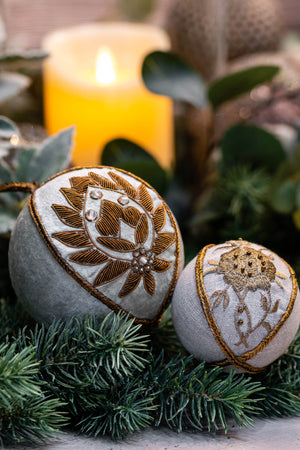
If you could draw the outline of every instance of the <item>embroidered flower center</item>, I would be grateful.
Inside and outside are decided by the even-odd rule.
[[[138,273],[138,272],[142,273],[145,271],[149,271],[152,269],[152,265],[154,261],[154,257],[153,253],[149,250],[145,250],[144,248],[140,248],[140,249],[134,252],[133,251],[133,255],[134,259],[132,260],[133,272]]]
[[[265,290],[269,289],[271,281],[274,281],[276,272],[276,268],[269,258],[259,251],[247,246],[241,246],[234,249],[221,255],[221,256],[218,268],[218,272],[224,274],[224,279],[227,283],[232,285],[235,290],[240,291],[246,288],[252,290],[261,289]]]
[[[77,250],[68,258],[72,263],[88,266],[100,266],[99,271],[93,281],[93,287],[97,288],[113,281],[127,273],[126,279],[119,293],[119,297],[125,297],[135,290],[142,280],[144,289],[150,296],[154,295],[156,287],[156,281],[152,272],[159,274],[169,270],[172,265],[172,261],[158,256],[164,254],[170,247],[176,243],[176,233],[163,231],[165,224],[168,219],[167,211],[163,203],[155,207],[150,189],[141,182],[137,188],[123,177],[113,171],[109,171],[105,177],[90,171],[87,177],[70,177],[71,188],[61,188],[60,190],[70,206],[53,204],[52,207],[61,222],[74,229],[52,233],[52,237],[64,244]],[[101,200],[98,212],[93,208],[87,205],[90,198],[94,200]],[[123,236],[121,224],[125,224],[132,232],[130,238]],[[95,242],[91,239],[95,231]]]

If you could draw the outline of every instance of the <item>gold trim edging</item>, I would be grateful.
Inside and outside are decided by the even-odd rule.
[[[177,224],[169,208],[159,194],[148,183],[136,176],[124,170],[106,166],[88,166],[84,167],[76,167],[62,171],[53,176],[39,186],[41,187],[50,181],[66,173],[82,169],[98,169],[105,168],[119,171],[126,175],[129,175],[149,188],[154,191],[158,198],[162,201],[165,206],[176,235],[176,242],[175,259],[173,277],[168,291],[156,315],[153,319],[139,319],[127,311],[122,308],[96,289],[72,268],[64,259],[52,243],[37,211],[34,201],[35,192],[32,193],[29,198],[29,207],[32,218],[44,242],[54,257],[65,271],[86,290],[94,297],[116,312],[122,311],[126,313],[138,323],[145,325],[153,326],[160,321],[164,312],[170,303],[172,298],[179,274],[180,239]]]
[[[261,342],[257,347],[250,351],[239,356],[235,356],[223,339],[219,328],[213,315],[204,284],[203,275],[203,262],[207,249],[215,245],[211,244],[203,248],[197,257],[195,268],[195,273],[197,290],[201,305],[209,326],[212,331],[219,346],[228,359],[213,363],[216,365],[226,366],[231,364],[238,368],[242,369],[247,372],[254,374],[259,372],[265,369],[265,367],[257,368],[246,363],[246,361],[252,358],[266,347],[278,332],[279,330],[291,314],[297,294],[297,283],[294,270],[284,261],[289,268],[293,282],[293,288],[288,307],[280,320],[272,330]]]

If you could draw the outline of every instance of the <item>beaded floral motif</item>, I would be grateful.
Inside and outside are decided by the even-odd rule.
[[[219,261],[208,260],[208,263],[212,266],[204,272],[204,276],[209,273],[214,272],[219,274],[223,274],[223,278],[227,285],[225,289],[214,291],[211,296],[212,309],[219,308],[222,304],[225,311],[231,301],[228,292],[229,287],[232,287],[238,299],[238,304],[234,313],[234,324],[240,339],[241,340],[234,345],[238,346],[243,344],[246,348],[250,348],[247,340],[250,335],[260,327],[264,327],[268,333],[273,329],[267,319],[269,315],[277,312],[279,306],[280,300],[276,298],[275,303],[271,297],[271,283],[276,282],[282,289],[283,287],[279,278],[285,279],[286,276],[276,271],[276,267],[271,260],[272,258],[263,253],[264,249],[258,250],[252,248],[250,243],[242,240],[237,241],[229,241],[224,248],[232,248],[231,250],[222,254]],[[261,289],[260,298],[260,303],[263,313],[261,319],[253,326],[252,319],[250,310],[247,304],[247,294],[251,291],[255,291]],[[241,319],[243,313],[246,320]]]
[[[166,209],[162,204],[154,208],[153,200],[146,186],[142,183],[136,188],[123,177],[110,170],[107,178],[90,171],[88,176],[74,177],[70,178],[71,188],[61,188],[60,190],[70,206],[53,204],[52,208],[62,223],[75,229],[53,233],[52,237],[67,246],[78,249],[68,258],[71,262],[82,265],[91,266],[102,265],[93,282],[93,286],[98,287],[117,279],[128,272],[126,279],[119,293],[119,297],[124,297],[131,293],[142,281],[145,291],[153,297],[156,288],[155,279],[152,272],[162,273],[171,268],[172,262],[160,257],[176,240],[175,234],[163,231],[167,215]],[[132,239],[122,237],[122,224],[132,230]],[[105,191],[112,191],[116,197],[115,202],[105,198]],[[87,208],[88,196],[101,208]],[[94,227],[96,238],[89,231],[90,227]]]

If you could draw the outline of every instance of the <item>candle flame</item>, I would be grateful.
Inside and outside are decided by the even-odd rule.
[[[112,55],[110,51],[106,48],[102,48],[98,54],[96,65],[96,79],[99,84],[104,85],[113,84],[116,80],[116,74],[114,60]]]

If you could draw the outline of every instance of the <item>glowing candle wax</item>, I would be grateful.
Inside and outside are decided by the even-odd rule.
[[[169,40],[165,32],[155,27],[147,25],[120,23],[94,23],[53,32],[44,39],[43,48],[51,54],[44,64],[44,96],[46,129],[51,134],[71,125],[76,125],[75,148],[73,154],[73,161],[75,165],[99,164],[102,150],[107,142],[116,138],[125,138],[131,140],[148,150],[165,169],[170,168],[174,156],[173,139],[172,104],[169,99],[150,93],[143,84],[141,77],[141,68],[143,59],[147,53],[158,49],[166,51],[169,47]]]

